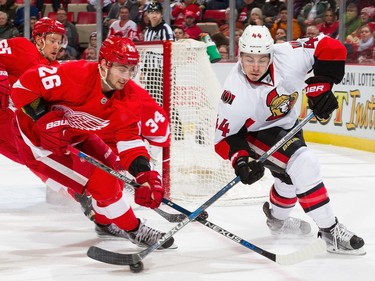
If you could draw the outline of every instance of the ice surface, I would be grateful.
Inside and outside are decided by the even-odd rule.
[[[47,204],[45,186],[25,168],[0,157],[0,281],[64,281],[68,280],[77,281],[140,280],[153,281],[186,280],[203,281],[239,281],[244,280],[287,281],[330,281],[375,280],[375,225],[374,221],[375,209],[375,154],[356,150],[335,147],[310,144],[322,164],[322,173],[336,214],[343,224],[365,239],[367,255],[359,257],[347,256],[340,256],[324,253],[310,260],[291,266],[282,266],[271,261],[197,223],[190,223],[174,236],[179,249],[154,252],[144,259],[144,271],[137,274],[131,273],[128,267],[114,266],[100,263],[87,257],[86,252],[89,246],[94,245],[123,252],[131,252],[141,250],[129,242],[118,240],[102,240],[97,238],[93,230],[93,223],[86,219],[75,202],[61,196],[61,204]],[[261,205],[244,206],[218,207],[214,205],[207,209],[211,221],[245,239],[263,249],[276,253],[289,253],[311,243],[315,238],[311,236],[303,239],[293,238],[274,238],[269,234],[262,211]],[[147,224],[165,231],[169,230],[175,225],[167,222],[153,211],[144,208],[136,207],[135,212],[141,217],[147,218]],[[293,212],[294,216],[300,217],[312,223],[314,235],[318,229],[299,206]],[[201,204],[177,202],[193,211]],[[164,210],[174,211],[163,205]]]

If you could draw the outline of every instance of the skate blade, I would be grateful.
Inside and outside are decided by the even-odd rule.
[[[336,249],[332,246],[327,246],[327,252],[334,254],[343,255],[360,256],[366,255],[366,251],[365,251],[364,247],[362,247],[359,249],[354,250],[340,249]]]
[[[270,231],[271,235],[277,238],[284,238],[288,239],[297,238],[305,238],[314,236],[312,232],[306,233],[307,234],[299,233],[289,233],[273,231]]]

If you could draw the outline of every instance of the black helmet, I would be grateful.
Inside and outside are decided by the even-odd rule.
[[[163,9],[162,5],[158,2],[157,1],[154,1],[150,2],[147,8],[147,12],[158,11],[162,13]]]

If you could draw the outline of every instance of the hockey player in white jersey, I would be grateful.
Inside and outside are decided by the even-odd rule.
[[[340,82],[344,74],[346,54],[345,47],[337,40],[327,37],[322,34],[315,38],[310,38],[274,45],[272,38],[266,26],[248,26],[239,40],[239,60],[227,77],[219,105],[215,138],[215,150],[223,159],[230,159],[236,173],[244,184],[252,184],[264,175],[264,167],[269,168],[275,180],[270,192],[270,203],[264,203],[263,210],[267,217],[267,224],[273,234],[307,234],[312,230],[308,222],[288,216],[298,200],[302,208],[315,222],[319,228],[318,235],[327,243],[327,252],[357,255],[365,254],[363,239],[348,230],[335,217],[327,191],[320,174],[320,167],[316,158],[306,145],[301,132],[297,133],[290,141],[266,160],[263,164],[254,160],[264,153],[297,124],[297,112],[294,106],[295,102],[305,88],[309,106],[318,119],[327,119],[338,106],[337,100],[331,90],[333,84]],[[306,74],[313,69],[314,76],[305,80]]]

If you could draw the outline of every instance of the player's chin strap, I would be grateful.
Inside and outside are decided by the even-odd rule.
[[[98,67],[102,82],[111,90],[109,91],[112,91],[116,89],[109,85],[109,83],[107,81],[108,72],[108,68],[104,69],[103,70],[100,64],[98,64]],[[105,76],[103,76],[102,71],[106,72],[105,73]]]

